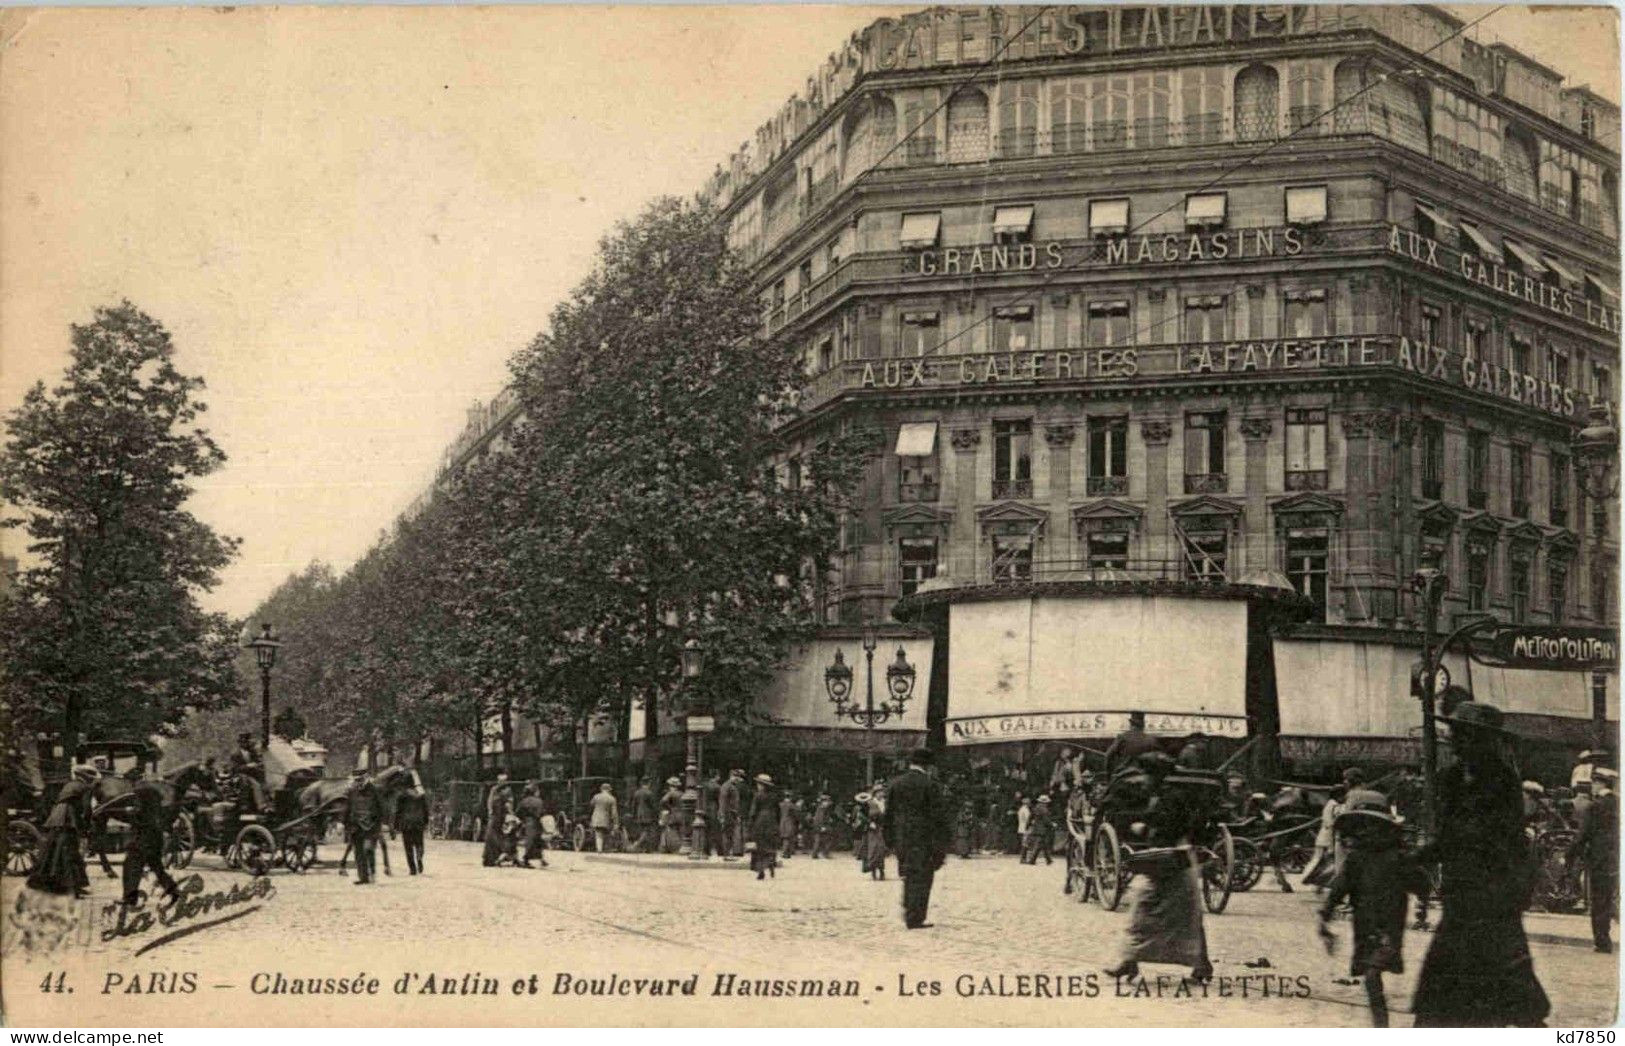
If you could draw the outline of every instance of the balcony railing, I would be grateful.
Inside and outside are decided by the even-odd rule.
[[[1227,474],[1222,473],[1186,473],[1184,477],[1184,489],[1186,494],[1204,494],[1223,493],[1227,488]]]
[[[1128,491],[1128,476],[1089,476],[1086,481],[1086,489],[1089,496],[1117,496],[1126,495]]]
[[[1031,498],[1033,489],[1031,479],[993,479],[992,484],[992,495],[994,499],[1006,499]]]
[[[1328,489],[1328,470],[1303,470],[1287,471],[1285,475],[1285,486],[1288,491],[1320,491]]]
[[[898,495],[900,502],[912,503],[933,502],[938,500],[940,493],[940,484],[933,482],[900,483]]]
[[[1207,562],[1204,570],[1196,570],[1189,559],[1137,559],[1115,558],[1105,562],[1081,556],[1077,558],[1043,558],[1013,557],[980,559],[968,576],[939,569],[938,575],[921,585],[922,592],[970,586],[994,584],[1088,582],[1106,585],[1119,584],[1126,586],[1158,582],[1221,586],[1241,580],[1218,562]]]

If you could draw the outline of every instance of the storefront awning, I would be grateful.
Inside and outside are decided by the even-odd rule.
[[[1503,242],[1507,251],[1517,260],[1527,276],[1539,276],[1545,272],[1545,267],[1535,253],[1529,248],[1510,238],[1504,238]]]
[[[1606,301],[1617,301],[1619,295],[1603,283],[1601,279],[1588,271],[1585,275],[1585,282],[1593,291]]]
[[[1453,227],[1452,223],[1438,210],[1430,204],[1417,200],[1415,204],[1415,209],[1433,223],[1436,234],[1441,235],[1447,234]]]
[[[904,249],[918,249],[934,247],[938,240],[941,216],[939,212],[903,214],[900,235],[900,246]]]
[[[937,422],[906,423],[900,427],[894,453],[901,457],[924,457],[934,454]]]
[[[1034,205],[1005,205],[996,208],[993,223],[993,231],[995,235],[1025,234],[1030,230],[1034,213]]]
[[[1543,254],[1541,258],[1546,267],[1565,283],[1576,284],[1582,282],[1575,272],[1549,255]]]
[[[1488,260],[1498,263],[1504,263],[1504,256],[1501,250],[1473,223],[1463,219],[1459,224],[1462,231],[1472,243],[1478,254]]]

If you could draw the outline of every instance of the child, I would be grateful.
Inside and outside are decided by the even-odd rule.
[[[1352,904],[1354,933],[1350,975],[1364,979],[1374,1027],[1389,1027],[1388,1012],[1382,981],[1383,972],[1403,973],[1402,947],[1408,894],[1425,899],[1429,889],[1428,880],[1415,859],[1403,849],[1400,828],[1381,793],[1356,788],[1347,794],[1343,811],[1336,817],[1336,831],[1350,842],[1350,850],[1342,868],[1333,880],[1320,914],[1319,932],[1329,951],[1333,939],[1327,924],[1339,904],[1346,898]]]

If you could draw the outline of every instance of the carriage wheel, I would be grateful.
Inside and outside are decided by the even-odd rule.
[[[1115,911],[1120,904],[1127,881],[1123,868],[1122,853],[1115,828],[1109,823],[1101,825],[1096,835],[1093,868],[1098,900],[1102,908],[1108,911]]]
[[[302,873],[314,864],[317,856],[317,843],[314,836],[302,833],[284,841],[282,849],[282,861],[293,872]]]
[[[189,815],[182,811],[176,815],[165,838],[164,865],[168,868],[184,869],[189,865],[195,853],[196,839],[193,824]]]
[[[1234,840],[1227,826],[1220,824],[1218,836],[1202,865],[1201,877],[1204,902],[1208,911],[1214,914],[1222,913],[1226,907],[1232,893],[1235,858]]]
[[[1248,892],[1261,880],[1264,870],[1265,858],[1255,843],[1247,839],[1234,839],[1235,857],[1231,877],[1231,888],[1233,892]]]
[[[232,847],[236,861],[243,869],[256,876],[267,875],[277,852],[277,844],[270,831],[260,824],[251,824],[240,830]]]
[[[578,824],[573,829],[571,837],[572,849],[578,852],[583,852],[586,848],[587,833],[584,825]]]
[[[6,828],[6,847],[4,875],[25,876],[34,870],[42,836],[34,825],[25,821],[9,821]]]
[[[1071,837],[1065,852],[1066,875],[1063,893],[1074,895],[1080,903],[1086,902],[1089,896],[1090,871],[1085,858],[1085,845],[1078,837]]]

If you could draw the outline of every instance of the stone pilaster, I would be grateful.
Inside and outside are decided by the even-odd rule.
[[[1140,435],[1145,448],[1146,469],[1145,484],[1145,512],[1139,559],[1175,558],[1176,554],[1169,544],[1167,513],[1168,489],[1168,473],[1167,450],[1172,431],[1172,424],[1167,418],[1145,417],[1140,420]]]
[[[1392,567],[1392,531],[1388,524],[1391,516],[1382,501],[1393,494],[1393,465],[1392,440],[1395,418],[1390,410],[1355,408],[1342,414],[1346,466],[1346,556],[1346,615],[1350,620],[1375,621],[1391,620],[1394,616],[1394,581]]]
[[[1248,569],[1267,569],[1276,567],[1272,544],[1272,530],[1269,518],[1267,496],[1269,488],[1269,441],[1274,428],[1272,415],[1243,416],[1238,424],[1244,441],[1245,539],[1245,562]]]

